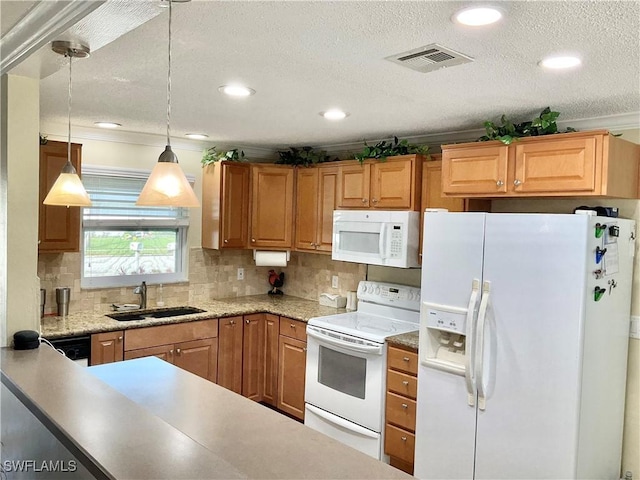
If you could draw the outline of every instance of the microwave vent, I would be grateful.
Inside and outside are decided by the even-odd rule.
[[[426,73],[442,68],[454,66],[472,62],[473,58],[435,43],[388,57],[385,59],[419,72]]]

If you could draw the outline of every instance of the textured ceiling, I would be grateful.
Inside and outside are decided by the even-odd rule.
[[[529,119],[548,105],[561,112],[560,120],[582,119],[640,111],[640,1],[535,1],[497,2],[506,15],[500,23],[488,27],[464,28],[450,21],[451,14],[470,2],[424,1],[290,1],[194,1],[173,6],[172,136],[179,137],[190,132],[205,132],[213,143],[278,147],[293,145],[323,146],[398,135],[410,136],[479,128],[485,119],[498,120],[503,112],[515,120]],[[100,120],[122,123],[122,130],[160,134],[165,132],[167,43],[167,10],[74,64],[73,124],[87,127]],[[424,74],[398,66],[383,58],[434,42],[474,58],[472,63]],[[67,69],[61,69],[41,81],[41,116],[43,122],[66,122]],[[536,64],[549,53],[575,53],[583,59],[583,67],[570,71],[549,73]],[[223,97],[217,87],[234,81],[255,88],[256,95],[242,99]],[[336,106],[351,114],[344,122],[328,122],[318,113]],[[105,17],[105,29],[119,20]]]

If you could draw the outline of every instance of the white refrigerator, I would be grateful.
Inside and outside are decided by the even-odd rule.
[[[581,214],[505,214],[428,212],[425,216],[423,252],[415,462],[415,476],[421,479],[619,479],[620,469],[635,232],[634,221]]]

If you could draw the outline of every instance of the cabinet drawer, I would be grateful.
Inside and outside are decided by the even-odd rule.
[[[306,334],[306,323],[296,320],[285,317],[280,317],[280,327],[279,331],[280,335],[282,335],[299,340],[305,342],[307,341]]]
[[[410,463],[414,463],[415,439],[415,435],[402,429],[396,427],[392,425],[386,424],[385,429],[385,453],[389,455],[400,459]]]
[[[386,421],[393,424],[408,430],[415,431],[416,417],[416,401],[388,392],[386,396]]]
[[[417,375],[418,365],[418,357],[417,353],[391,346],[388,346],[388,367],[394,369],[399,370]]]
[[[417,399],[417,379],[415,376],[392,370],[387,370],[387,390],[413,399]]]
[[[171,344],[207,338],[217,337],[218,333],[218,323],[217,319],[197,321],[128,330],[125,331],[124,346],[125,351]]]

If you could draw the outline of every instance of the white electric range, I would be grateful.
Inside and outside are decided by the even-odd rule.
[[[420,289],[401,285],[364,281],[359,284],[357,293],[358,301],[357,311],[309,319],[307,327],[307,351],[305,393],[305,425],[324,433],[373,457],[383,459],[383,434],[386,380],[386,337],[417,331],[419,327]]]

